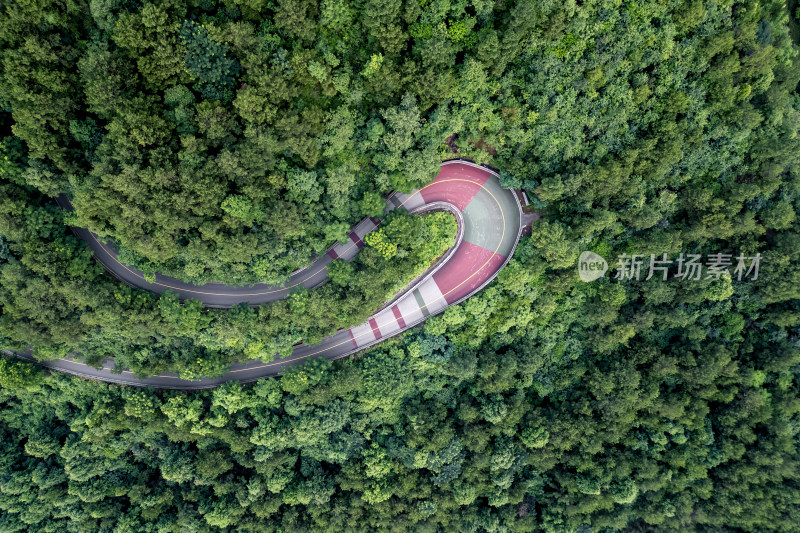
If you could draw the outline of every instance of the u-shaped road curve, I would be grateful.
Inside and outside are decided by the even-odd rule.
[[[314,357],[337,359],[353,354],[412,327],[477,293],[493,279],[512,256],[520,237],[522,212],[519,200],[513,192],[502,188],[494,171],[470,162],[458,160],[444,162],[439,173],[432,183],[409,194],[393,193],[388,200],[388,210],[402,207],[413,213],[445,208],[455,214],[460,227],[456,244],[436,266],[417,280],[363,324],[337,332],[315,345],[296,345],[290,356],[270,363],[254,360],[232,364],[228,373],[218,378],[191,381],[170,373],[139,379],[131,371],[113,372],[114,362],[110,359],[104,361],[102,368],[96,368],[70,358],[35,362],[50,369],[101,381],[168,389],[195,389],[212,388],[232,379],[247,382],[280,374],[286,368]],[[335,245],[308,267],[295,273],[282,288],[259,283],[253,286],[233,287],[215,283],[198,286],[160,275],[151,283],[138,271],[120,262],[116,250],[85,229],[75,229],[78,236],[87,242],[97,258],[110,273],[125,283],[159,293],[169,289],[177,293],[181,299],[195,298],[210,307],[229,307],[244,302],[256,305],[284,298],[297,285],[314,288],[327,280],[327,264],[337,258],[352,260],[364,244],[363,237],[378,226],[378,220],[367,218],[354,226],[348,243]],[[30,353],[17,353],[18,357],[35,361]]]

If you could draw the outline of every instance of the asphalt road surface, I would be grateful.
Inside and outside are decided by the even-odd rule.
[[[500,187],[496,172],[466,161],[446,161],[432,184],[408,194],[394,193],[389,197],[388,210],[402,207],[415,213],[443,206],[459,214],[460,238],[445,260],[415,281],[397,298],[374,315],[364,324],[340,331],[315,345],[297,345],[288,357],[271,362],[256,360],[233,364],[227,374],[218,378],[192,381],[167,373],[146,378],[136,378],[131,371],[115,372],[113,359],[104,360],[102,368],[95,368],[69,358],[37,362],[30,353],[15,353],[18,357],[36,362],[50,369],[101,381],[168,389],[196,389],[211,388],[231,380],[250,382],[265,377],[279,375],[286,367],[303,363],[306,359],[323,356],[330,359],[338,359],[362,350],[414,326],[475,294],[492,280],[512,256],[520,237],[522,213],[518,198],[513,192]],[[183,299],[194,298],[209,307],[229,307],[244,302],[256,305],[284,298],[297,284],[312,289],[327,280],[327,265],[335,258],[351,260],[364,245],[362,238],[380,222],[368,217],[354,227],[348,243],[336,245],[306,268],[294,274],[282,288],[259,283],[253,286],[235,287],[219,284],[193,285],[158,274],[152,284],[140,272],[120,262],[112,243],[104,243],[88,230],[75,228],[77,235],[88,243],[96,257],[113,276],[128,284],[159,293],[171,289]],[[71,209],[67,199],[61,196],[58,204]]]

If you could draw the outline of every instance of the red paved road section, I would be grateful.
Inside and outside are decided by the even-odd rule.
[[[467,295],[476,289],[495,272],[499,269],[505,260],[503,256],[463,240],[455,254],[433,277],[448,305]]]
[[[376,321],[375,318],[370,318],[369,321],[370,327],[371,327],[376,339],[381,339],[382,335],[379,329]]]
[[[454,164],[443,166],[433,183],[433,184],[423,189],[421,193],[425,202],[444,201],[453,204],[462,212],[488,179],[490,174],[484,170],[465,165]]]
[[[366,245],[356,233],[355,231],[348,233],[348,237],[356,244],[358,248],[362,248]]]
[[[396,319],[398,324],[401,328],[405,328],[406,324],[399,309],[397,305],[392,306],[392,311]]]
[[[358,346],[358,345],[356,341],[352,332],[352,328],[347,330],[350,336],[351,341],[355,349],[356,348],[357,350]]]

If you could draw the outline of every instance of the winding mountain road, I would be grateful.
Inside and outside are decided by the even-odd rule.
[[[513,255],[521,233],[522,212],[519,200],[513,192],[502,188],[495,172],[470,162],[457,160],[444,162],[440,172],[432,183],[409,194],[393,193],[388,200],[388,211],[400,207],[414,213],[442,209],[453,212],[460,226],[456,243],[441,261],[361,325],[339,331],[315,345],[296,345],[289,357],[268,363],[256,360],[233,364],[227,374],[218,378],[190,381],[169,373],[142,379],[135,377],[131,371],[113,372],[113,359],[104,360],[102,368],[95,368],[70,358],[36,362],[30,353],[16,353],[18,357],[30,360],[50,369],[101,381],[168,389],[208,389],[230,380],[248,382],[279,374],[286,368],[317,356],[336,359],[353,354],[412,327],[477,293],[492,280]],[[327,264],[338,257],[350,261],[364,245],[363,237],[378,226],[378,220],[367,218],[354,227],[348,243],[336,245],[306,268],[293,274],[283,288],[263,284],[241,287],[232,287],[215,283],[198,286],[160,275],[151,283],[138,271],[120,262],[116,250],[85,229],[75,228],[77,235],[87,242],[97,258],[113,276],[130,285],[160,293],[170,288],[183,299],[194,298],[211,307],[229,307],[244,302],[256,305],[284,298],[297,285],[314,288],[327,280]],[[61,206],[70,207],[64,199],[60,199]]]

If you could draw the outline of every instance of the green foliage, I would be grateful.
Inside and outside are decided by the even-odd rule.
[[[379,229],[372,232],[365,237],[365,243],[370,246],[375,248],[382,257],[387,260],[393,258],[397,253],[397,244],[387,240],[385,229]]]
[[[161,296],[158,303],[158,309],[162,317],[167,325],[173,327],[176,335],[187,336],[194,334],[207,327],[213,321],[213,316],[204,309],[201,303],[195,300],[189,300],[183,303],[180,302],[177,295],[171,291],[167,290]]]
[[[521,439],[525,446],[532,448],[543,448],[548,443],[550,436],[549,432],[544,427],[538,427],[534,428],[528,428],[522,431],[521,435]]]
[[[635,500],[638,494],[638,489],[635,483],[632,480],[628,479],[621,482],[613,484],[610,489],[610,495],[615,503],[630,504]]]
[[[187,69],[196,82],[196,87],[203,97],[225,101],[230,101],[233,97],[232,87],[241,70],[241,66],[235,58],[230,57],[228,47],[214,41],[204,27],[193,20],[187,20],[181,25],[180,36],[186,47],[185,63]]]
[[[19,361],[4,355],[0,357],[0,387],[12,390],[21,389],[31,390],[38,388],[44,377],[42,369],[30,363]]]
[[[229,195],[223,202],[221,208],[228,214],[247,223],[251,223],[263,219],[264,215],[253,203],[249,198],[241,195]]]
[[[362,72],[362,75],[367,78],[372,78],[379,72],[381,67],[383,63],[383,55],[379,53],[380,54],[373,54]]]
[[[3,138],[0,142],[0,179],[5,180],[17,184],[24,184],[23,172],[26,166],[27,160],[24,149],[23,144],[19,138],[13,136]]]
[[[373,191],[368,191],[364,193],[359,206],[362,214],[366,216],[379,217],[383,216],[386,206],[386,202],[381,196],[381,195]]]
[[[349,284],[354,274],[354,269],[352,264],[340,259],[332,261],[328,266],[328,279],[335,284],[343,287]]]

